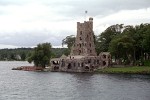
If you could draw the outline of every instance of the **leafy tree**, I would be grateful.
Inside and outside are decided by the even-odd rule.
[[[117,37],[112,40],[109,47],[109,51],[113,54],[111,55],[115,55],[115,58],[121,60],[121,59],[125,61],[128,61],[128,64],[131,60],[132,62],[133,47],[134,40],[130,37],[126,36],[128,35],[122,35],[124,36],[121,35]]]
[[[41,44],[38,44],[37,47],[34,48],[34,51],[32,55],[31,54],[31,58],[30,56],[28,60],[29,63],[34,62],[35,66],[39,66],[45,68],[48,64],[49,66],[51,55],[51,44],[49,43],[45,43]]]
[[[69,35],[71,36],[68,36],[64,39],[62,41],[62,45],[67,44],[68,49],[72,49],[71,48],[73,45],[75,41],[75,36],[73,35]]]
[[[150,24],[143,24],[139,25],[135,26],[135,27],[130,25],[126,26],[124,26],[123,31],[119,34],[121,35],[117,35],[113,38],[112,39],[109,45],[109,51],[111,52],[112,56],[113,56],[117,59],[124,59],[122,60],[126,61],[130,62],[130,65],[132,61],[133,63],[131,64],[137,64],[137,62],[138,62],[142,63],[139,65],[143,65],[143,60],[146,59],[150,58],[149,55],[150,57]]]
[[[96,37],[96,50],[98,54],[101,52],[107,52],[109,47],[109,45],[112,39],[116,36],[120,34],[121,34],[122,28],[123,28],[123,24],[115,24],[117,25],[113,25],[107,28],[106,30]]]
[[[143,31],[144,29],[143,36],[143,40],[141,44],[143,48],[145,55],[146,56],[145,59],[150,59],[150,24],[144,24],[144,28]]]
[[[62,41],[62,46],[65,44],[67,44],[68,49],[64,51],[65,56],[66,55],[69,55],[71,50],[71,48],[73,45],[75,41],[75,36],[73,35],[69,35],[71,36],[68,36],[64,39]]]
[[[148,29],[145,35],[145,38],[143,40],[143,47],[145,51],[146,52],[150,54],[150,29]]]

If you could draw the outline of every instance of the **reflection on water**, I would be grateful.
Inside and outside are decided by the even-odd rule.
[[[14,67],[25,65],[31,65],[26,62],[0,62],[0,71],[1,69],[0,76],[0,99],[3,100],[56,100],[149,100],[150,98],[150,75],[140,75],[110,74],[103,74],[83,73],[77,73],[45,72],[38,72],[16,71],[10,69]]]

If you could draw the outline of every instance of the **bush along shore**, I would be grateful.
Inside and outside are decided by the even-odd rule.
[[[99,69],[94,72],[98,73],[102,73],[115,74],[149,74],[150,76],[150,66],[134,66],[130,67],[116,67],[118,68],[112,67],[110,68],[108,67],[109,68]]]

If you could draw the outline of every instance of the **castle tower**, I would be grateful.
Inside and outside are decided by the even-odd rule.
[[[95,46],[94,44],[94,40],[93,25],[93,18],[89,18],[89,21],[84,21],[84,23],[77,22],[77,34],[75,42],[71,50],[71,55],[75,55],[90,56],[96,56]]]

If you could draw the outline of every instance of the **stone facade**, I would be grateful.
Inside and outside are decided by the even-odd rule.
[[[69,56],[65,56],[63,55],[62,57],[58,58],[51,59],[51,67],[52,71],[59,71],[76,72],[90,72],[95,70],[95,69],[107,67],[111,64],[111,57],[110,53],[106,52],[101,52],[98,57],[95,50],[94,40],[93,23],[93,18],[89,18],[89,21],[84,21],[84,23],[77,22],[77,34],[75,42],[73,46],[72,45],[71,54]]]

